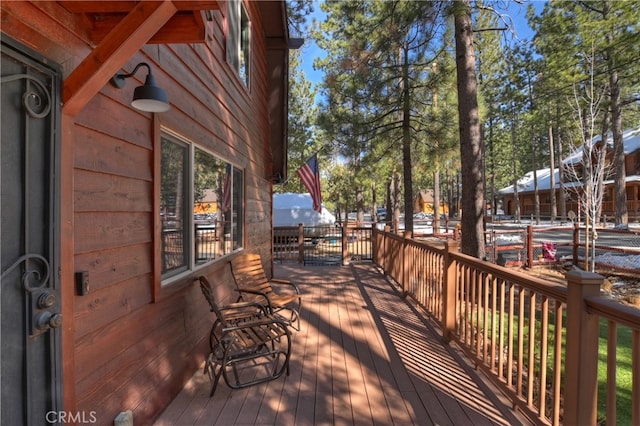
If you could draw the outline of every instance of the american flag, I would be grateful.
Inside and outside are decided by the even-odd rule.
[[[318,212],[321,212],[321,206],[322,200],[320,186],[320,179],[317,154],[313,154],[297,171],[297,174],[300,178],[303,184],[311,195],[313,202],[313,209]]]

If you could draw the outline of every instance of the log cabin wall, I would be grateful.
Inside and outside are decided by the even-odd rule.
[[[123,66],[128,72],[141,61],[150,63],[158,85],[168,92],[172,109],[160,114],[142,113],[128,106],[135,86],[142,84],[145,73],[128,80],[124,90],[107,85],[71,120],[63,120],[63,143],[72,163],[72,196],[60,201],[65,205],[72,203],[72,235],[64,233],[61,244],[72,249],[74,271],[89,271],[91,292],[84,297],[63,289],[63,308],[74,320],[65,319],[63,342],[65,411],[94,412],[98,424],[111,424],[120,411],[133,410],[135,424],[147,424],[157,416],[204,360],[212,317],[198,287],[191,283],[194,276],[206,273],[221,298],[230,297],[228,255],[168,286],[160,287],[158,228],[159,129],[167,129],[208,150],[244,171],[244,250],[260,253],[269,266],[271,254],[271,156],[269,131],[266,47],[257,2],[246,2],[252,28],[251,81],[247,89],[225,60],[224,11],[213,12],[213,20],[207,24],[207,43],[146,45]],[[1,2],[3,32],[62,66],[66,78],[93,49],[86,21],[54,2]],[[62,286],[74,286],[73,277],[63,277]]]

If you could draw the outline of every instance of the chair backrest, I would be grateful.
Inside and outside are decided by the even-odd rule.
[[[234,279],[236,284],[239,289],[247,288],[258,289],[267,293],[272,291],[271,285],[267,277],[262,265],[261,259],[259,254],[244,253],[234,257],[231,261],[231,267]]]
[[[213,290],[210,284],[205,276],[199,276],[198,278],[200,285],[201,290],[211,309],[211,312],[214,312],[216,316],[223,326],[227,325],[224,317],[218,307],[215,301],[213,294]]]

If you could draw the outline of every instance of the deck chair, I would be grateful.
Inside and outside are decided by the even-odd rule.
[[[297,330],[300,330],[299,317],[302,301],[298,287],[290,281],[282,279],[268,279],[262,266],[260,255],[247,253],[238,255],[231,260],[231,269],[239,296],[238,301],[256,301],[266,306],[269,312],[281,317],[291,326]],[[277,293],[274,289],[274,284],[277,289],[282,291]]]
[[[223,306],[218,306],[213,295],[213,291],[205,276],[198,277],[201,290],[216,318],[209,334],[210,352],[205,363],[204,373],[208,375],[212,385],[210,398],[215,392],[221,376],[231,389],[243,388],[279,378],[286,372],[289,376],[289,362],[291,351],[291,333],[287,324],[280,318],[275,317],[267,311],[265,306],[255,302],[241,302]]]

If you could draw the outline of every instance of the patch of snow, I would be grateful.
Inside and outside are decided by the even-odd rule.
[[[506,234],[498,234],[495,239],[496,244],[499,245],[512,245],[523,244],[523,239],[521,235],[513,234],[512,235]]]

